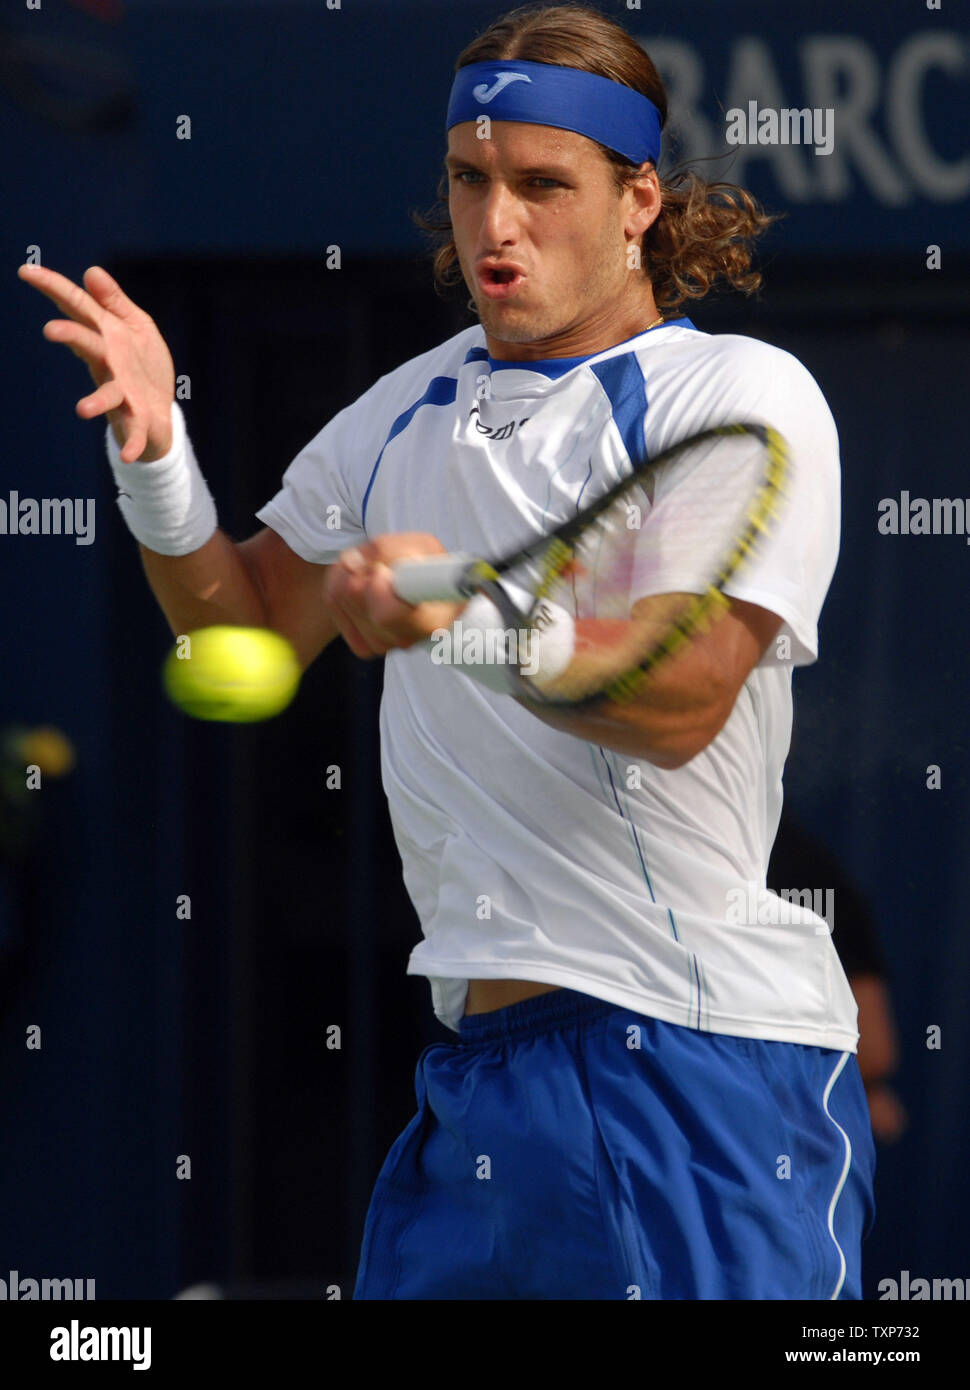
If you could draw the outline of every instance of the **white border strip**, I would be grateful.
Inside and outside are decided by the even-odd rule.
[[[834,1231],[834,1212],[850,1168],[852,1154],[851,1143],[848,1136],[828,1110],[828,1100],[834,1085],[852,1053],[844,1052],[828,1082],[823,1097],[823,1107],[827,1116],[843,1137],[846,1151],[844,1165],[837,1185],[829,1206],[827,1222],[830,1235],[839,1253],[840,1265],[839,1277],[834,1291],[830,1296],[830,1301],[837,1300],[845,1280],[846,1264],[844,1254],[836,1238]]]

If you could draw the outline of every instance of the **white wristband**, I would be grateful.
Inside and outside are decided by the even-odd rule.
[[[531,620],[534,627],[534,640],[538,648],[535,674],[530,675],[530,683],[541,691],[545,685],[555,680],[565,671],[572,661],[575,649],[575,620],[566,610],[543,597],[537,604]],[[522,675],[529,675],[523,668]]]
[[[524,691],[518,676],[525,677],[540,693],[544,684],[560,675],[570,663],[574,648],[574,621],[564,608],[542,599],[532,621],[538,625],[509,631],[495,605],[486,596],[479,594],[471,599],[450,629],[445,629],[431,640],[432,662],[453,666],[466,675],[496,692],[521,695]]]
[[[119,492],[118,506],[130,531],[140,543],[150,550],[166,556],[182,556],[199,549],[211,538],[218,526],[215,504],[196,460],[179,405],[173,401],[171,411],[173,438],[170,451],[159,460],[124,462],[112,428],[108,427],[106,440],[108,457]]]

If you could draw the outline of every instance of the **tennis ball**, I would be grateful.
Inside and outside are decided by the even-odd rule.
[[[293,647],[282,635],[268,629],[227,626],[212,626],[179,636],[163,667],[163,684],[170,699],[182,711],[198,719],[228,722],[255,722],[277,716],[292,701],[301,679],[301,669]]]

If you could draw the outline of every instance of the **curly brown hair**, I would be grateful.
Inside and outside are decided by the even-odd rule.
[[[641,269],[650,280],[657,308],[667,314],[707,295],[719,281],[748,295],[761,287],[762,275],[752,268],[754,242],[783,214],[768,214],[748,191],[731,183],[703,181],[693,170],[677,169],[660,181],[662,205],[660,214],[641,239]],[[480,61],[517,59],[577,68],[629,86],[647,97],[659,109],[662,129],[667,117],[667,99],[659,74],[646,52],[620,25],[598,11],[581,4],[529,4],[499,18],[465,48],[455,64],[455,70]],[[447,206],[448,180],[445,173],[438,184],[436,206],[426,213],[411,213],[415,223],[432,237],[434,248],[433,270],[436,286],[441,292],[463,280]],[[619,194],[634,181],[643,168],[603,145],[595,142],[612,167],[614,186]]]

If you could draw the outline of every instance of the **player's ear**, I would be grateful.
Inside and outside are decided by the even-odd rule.
[[[624,192],[627,203],[626,218],[624,230],[628,237],[642,236],[660,215],[662,208],[662,197],[659,178],[653,161],[647,161],[642,167],[637,177],[630,182]]]

